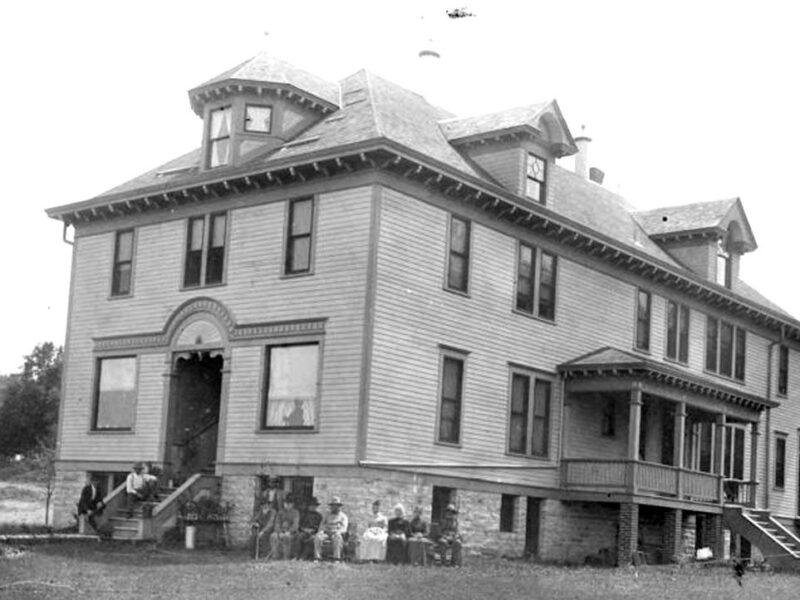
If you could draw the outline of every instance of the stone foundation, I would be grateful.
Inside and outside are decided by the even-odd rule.
[[[255,476],[229,476],[222,477],[221,492],[221,499],[223,503],[229,503],[233,505],[229,517],[228,529],[231,542],[236,546],[246,545],[250,539],[259,479]]]
[[[73,514],[77,514],[77,505],[81,491],[86,482],[87,475],[85,471],[64,471],[56,469],[56,474],[54,491],[51,501],[52,518],[51,525],[56,528],[62,528],[77,524]]]
[[[613,561],[616,555],[616,541],[619,510],[617,505],[581,502],[568,502],[548,499],[541,502],[541,514],[539,556],[544,560],[572,564],[583,564],[589,556],[595,557],[608,556]]]

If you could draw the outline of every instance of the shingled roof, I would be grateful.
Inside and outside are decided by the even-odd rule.
[[[646,211],[638,211],[634,213],[637,218],[649,235],[660,235],[688,231],[694,231],[718,228],[739,200],[733,197],[732,199],[696,203],[677,206],[664,207]]]

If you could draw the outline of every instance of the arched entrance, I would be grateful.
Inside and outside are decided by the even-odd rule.
[[[226,341],[214,319],[206,315],[195,314],[178,328],[174,337],[170,371],[171,376],[168,414],[165,434],[165,465],[168,477],[179,483],[198,472],[214,473],[217,455],[221,400],[223,386],[224,348]]]

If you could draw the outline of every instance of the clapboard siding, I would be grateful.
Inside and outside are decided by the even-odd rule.
[[[286,201],[269,202],[230,211],[225,277],[226,285],[181,290],[186,220],[174,220],[137,227],[133,293],[132,297],[109,299],[114,233],[80,236],[76,241],[75,280],[61,446],[61,458],[88,459],[102,456],[156,460],[164,401],[165,353],[140,353],[137,422],[134,434],[87,434],[92,405],[95,356],[92,337],[159,332],[178,306],[194,297],[207,296],[224,303],[239,324],[314,318],[326,318],[319,432],[312,434],[256,434],[261,398],[263,344],[235,348],[232,353],[227,419],[225,460],[249,462],[310,460],[352,461],[354,455],[360,374],[372,188],[366,187],[319,195],[316,209],[314,275],[291,278],[281,277],[286,211]]]
[[[800,433],[800,351],[791,347],[789,354],[789,374],[787,395],[773,397],[782,404],[772,411],[771,420],[773,432],[780,432],[786,434],[786,449],[785,488],[779,489],[774,487],[774,469],[769,472],[770,492],[770,506],[775,514],[792,519],[799,514],[798,505],[798,476],[800,468],[798,461],[800,450],[798,444]],[[773,391],[777,394],[779,359],[779,351],[777,345],[773,352]],[[770,439],[772,460],[774,461],[775,448],[774,433]],[[766,481],[762,473],[762,482]],[[762,447],[766,440],[762,440]]]
[[[383,461],[398,460],[467,464],[498,463],[542,465],[543,461],[505,455],[508,415],[509,362],[554,373],[558,364],[605,346],[634,351],[636,283],[627,275],[613,276],[563,255],[559,256],[556,315],[555,324],[513,313],[516,251],[516,238],[484,222],[473,222],[469,298],[443,290],[445,268],[448,212],[395,191],[386,190],[381,213],[367,459]],[[457,448],[435,444],[439,381],[440,344],[467,351],[464,391],[461,447]],[[704,374],[724,385],[765,395],[766,340],[750,330],[748,335],[747,384]],[[652,292],[651,348],[641,356],[660,361],[664,359],[666,328],[666,299],[650,282],[642,281],[641,288]],[[691,314],[689,371],[702,376],[704,363],[705,312],[694,306]],[[558,459],[561,405],[560,386],[556,380],[551,416],[550,463]],[[524,473],[514,471],[516,479],[539,484],[553,476],[543,471]],[[537,239],[526,233],[528,241],[535,244]]]
[[[523,184],[525,169],[525,153],[523,149],[516,147],[499,148],[495,145],[490,144],[486,146],[477,146],[470,150],[470,157],[481,167],[501,184],[513,193],[524,193]]]

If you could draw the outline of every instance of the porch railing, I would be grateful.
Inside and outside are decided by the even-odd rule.
[[[561,463],[561,474],[562,486],[568,489],[597,490],[607,492],[652,494],[686,500],[708,503],[734,502],[752,507],[755,497],[755,483],[725,480],[719,475],[700,472],[662,464],[622,459],[613,460],[593,459],[564,459]]]

